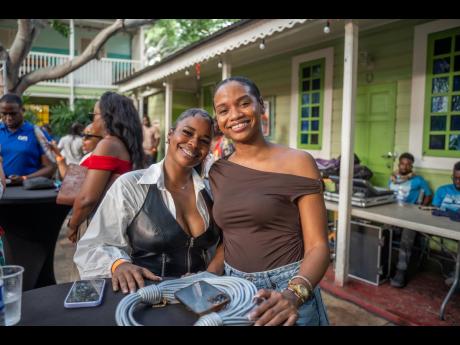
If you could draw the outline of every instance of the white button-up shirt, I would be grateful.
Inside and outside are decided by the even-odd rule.
[[[111,266],[118,259],[124,259],[131,262],[130,254],[132,250],[127,233],[127,229],[142,207],[151,184],[156,184],[161,193],[165,204],[175,219],[176,217],[176,209],[171,193],[165,188],[164,177],[164,159],[160,162],[152,165],[148,169],[138,170],[123,174],[118,178],[107,192],[91,221],[86,232],[77,244],[74,260],[77,266],[82,279],[86,279],[98,277],[111,277]],[[210,222],[210,217],[205,201],[200,192],[205,186],[202,179],[193,168],[192,172],[197,210],[202,217],[207,230]]]

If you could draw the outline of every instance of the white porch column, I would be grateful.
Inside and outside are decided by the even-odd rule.
[[[165,144],[165,153],[166,155],[167,143],[167,138],[168,132],[172,125],[172,117],[173,99],[172,101],[173,95],[173,86],[171,81],[167,81],[164,85],[165,85]]]
[[[74,58],[75,54],[75,33],[74,20],[70,18],[69,37],[69,59],[71,60]],[[74,110],[74,74],[72,71],[69,76],[69,89],[70,87],[69,105],[71,110]]]
[[[143,123],[144,105],[144,97],[139,93],[137,98],[138,102],[138,112],[140,117],[141,123],[141,124]]]
[[[144,26],[141,26],[139,30],[139,58],[141,62],[141,66],[140,67],[141,69],[145,67],[145,49]]]
[[[226,56],[224,56],[222,62],[222,80],[226,79],[230,77],[231,77],[231,64],[229,58]]]
[[[4,61],[3,59],[2,68],[2,72],[3,86],[2,84],[3,90],[3,95],[6,95],[8,92],[8,87],[7,72],[7,68],[6,66],[7,62],[6,57]]]
[[[343,90],[342,130],[341,133],[341,154],[340,177],[337,238],[335,277],[335,284],[341,286],[346,282],[348,274],[351,208],[352,178],[353,178],[354,144],[355,103],[356,95],[357,68],[358,52],[358,26],[354,23],[350,21],[345,24],[344,74]]]

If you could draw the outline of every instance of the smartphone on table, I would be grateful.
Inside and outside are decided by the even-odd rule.
[[[211,312],[215,312],[223,308],[230,300],[230,298],[227,294],[205,281],[200,280],[175,292],[175,298],[185,305],[188,308],[200,316]]]
[[[105,283],[105,279],[94,279],[92,280],[83,280],[75,281],[72,286],[67,295],[64,302],[64,307],[67,308],[95,307],[101,304],[104,292]]]

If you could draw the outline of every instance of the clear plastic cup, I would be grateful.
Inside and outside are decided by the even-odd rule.
[[[21,315],[22,284],[24,268],[22,266],[10,265],[6,265],[4,266],[0,266],[0,277],[3,281],[3,300],[5,307],[5,322],[6,326],[15,325],[20,321]]]

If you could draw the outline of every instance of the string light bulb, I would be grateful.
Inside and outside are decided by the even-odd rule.
[[[263,50],[265,49],[265,41],[263,38],[262,41],[259,46],[260,49]]]
[[[190,75],[190,73],[188,69],[185,70],[185,75],[188,76]]]
[[[331,21],[327,20],[326,24],[323,30],[323,31],[325,34],[329,34],[331,30],[330,27],[330,22]]]
[[[222,61],[219,61],[217,65],[220,70],[223,66]]]
[[[166,82],[164,82],[162,83],[163,87],[166,87]]]

